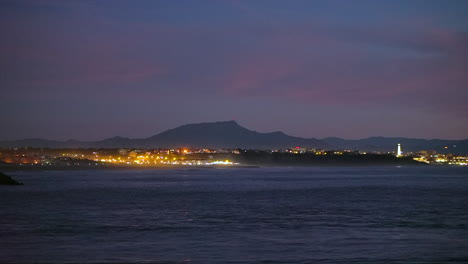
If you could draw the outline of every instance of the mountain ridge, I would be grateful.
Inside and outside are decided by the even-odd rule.
[[[321,139],[290,136],[281,131],[267,132],[258,132],[241,126],[234,120],[226,121],[195,123],[182,125],[145,138],[132,138],[116,136],[96,141],[83,141],[71,139],[63,141],[34,138],[6,141],[0,141],[0,146],[5,148],[18,147],[63,148],[176,148],[180,147],[203,148],[237,148],[260,149],[277,149],[292,148],[297,146],[309,148],[334,149],[343,149],[386,152],[395,150],[396,144],[401,143],[404,151],[435,150],[442,153],[447,152],[462,154],[468,153],[468,139],[460,140],[426,139],[395,137],[382,137],[378,136],[352,140],[335,137],[328,137]]]

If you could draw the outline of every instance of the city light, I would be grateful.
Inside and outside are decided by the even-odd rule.
[[[78,149],[58,150],[50,149],[46,150],[36,149],[13,149],[2,151],[0,155],[0,162],[7,164],[19,164],[37,166],[53,165],[62,166],[82,166],[86,164],[97,166],[145,166],[149,167],[168,166],[236,166],[249,161],[242,155],[248,151],[241,149],[197,149],[183,148],[181,149],[106,149],[96,150]],[[434,165],[451,165],[468,166],[468,157],[460,155],[436,153],[436,151],[402,152],[402,144],[397,144],[396,152],[376,152],[345,150],[329,150],[299,147],[293,147],[286,149],[276,149],[262,152],[281,157],[290,155],[288,159],[309,160],[354,160],[355,158],[374,159],[375,155],[379,155],[397,158],[402,161],[415,160],[413,161]],[[255,155],[263,151],[256,150],[248,150]],[[367,158],[363,156],[372,156]]]

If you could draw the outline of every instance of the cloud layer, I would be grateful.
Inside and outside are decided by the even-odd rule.
[[[57,117],[48,120],[38,136],[96,138],[114,135],[112,131],[104,131],[110,114],[103,107],[123,119],[115,124],[114,130],[126,136],[148,135],[180,123],[226,119],[236,116],[246,124],[259,124],[253,129],[264,130],[273,129],[287,131],[291,124],[299,128],[288,131],[302,136],[317,137],[329,136],[362,137],[373,135],[386,135],[390,125],[374,123],[387,121],[402,122],[400,131],[392,129],[396,136],[462,138],[468,135],[468,112],[468,34],[464,26],[468,20],[466,16],[454,16],[453,3],[433,15],[423,8],[432,9],[431,5],[420,5],[421,13],[412,13],[414,3],[395,3],[399,13],[386,19],[385,11],[363,1],[359,7],[350,7],[348,16],[338,17],[343,11],[339,6],[321,3],[319,8],[300,1],[290,6],[280,2],[207,1],[195,6],[164,3],[119,1],[114,4],[92,1],[5,1],[0,11],[0,33],[4,41],[0,42],[0,60],[2,94],[7,102],[3,107],[2,122],[12,127],[1,136],[12,139],[17,134],[12,131],[37,126],[33,112],[49,113],[50,109],[60,109],[63,105],[80,104],[102,118],[88,124],[88,112],[72,114],[74,122],[56,112]],[[280,115],[287,119],[298,117],[295,122],[278,120],[276,124],[262,124],[253,120],[264,114],[265,108],[272,114]],[[74,123],[101,127],[90,135],[69,132]],[[408,116],[440,122],[431,131],[408,120]],[[311,129],[318,123],[322,128],[331,127],[329,122],[353,126],[352,131],[321,130]],[[321,108],[326,118],[299,116],[298,111],[313,111]],[[360,114],[363,110],[381,113],[381,121]],[[138,134],[126,129],[126,122],[146,129]],[[174,106],[174,111],[167,111],[140,105]],[[213,115],[211,106],[218,104],[230,106]],[[140,114],[136,117],[123,109],[132,105]],[[62,126],[60,134],[49,131],[51,126]],[[4,113],[9,109],[15,110],[19,117]],[[145,123],[149,119],[158,124],[150,126]],[[355,126],[348,122],[349,117],[355,118]],[[370,15],[382,11],[382,18]],[[362,128],[362,122],[376,125]],[[194,103],[199,115],[192,114]],[[43,108],[44,102],[50,105],[48,110]],[[239,103],[247,110],[238,110]],[[29,132],[20,136],[35,136]]]

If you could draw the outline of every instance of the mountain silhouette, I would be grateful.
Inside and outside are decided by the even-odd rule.
[[[342,149],[387,152],[395,151],[397,143],[401,143],[404,152],[424,150],[435,150],[441,153],[449,153],[464,154],[468,153],[468,140],[456,140],[397,138],[373,137],[356,140],[350,140],[334,137],[330,137],[322,139],[294,137],[281,132],[260,133],[241,126],[235,121],[223,121],[182,125],[147,138],[137,139],[122,137],[113,137],[98,141],[89,142],[73,140],[62,141],[39,139],[26,139],[10,141],[0,141],[0,147],[30,147],[53,148],[178,148],[182,147],[195,148],[225,148],[264,149],[283,149],[296,147],[344,150]]]
[[[223,122],[190,124],[171,129],[147,139],[146,140],[148,145],[167,147],[184,147],[207,148],[241,148],[262,149],[289,148],[299,146],[313,148],[321,148],[328,147],[328,144],[316,139],[308,139],[297,137],[289,136],[281,132],[262,133],[250,130],[241,126],[236,121],[227,121]]]

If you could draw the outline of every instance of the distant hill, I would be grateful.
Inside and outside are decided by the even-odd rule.
[[[308,139],[297,137],[289,136],[281,132],[261,133],[244,128],[234,121],[206,123],[184,125],[164,132],[147,139],[147,142],[151,145],[156,145],[166,147],[174,146],[177,147],[217,148],[221,147],[228,148],[272,149],[277,148],[289,148],[297,146],[301,146],[314,148],[324,148],[329,147],[327,144],[314,138]]]
[[[323,138],[322,140],[330,145],[345,149],[367,151],[381,151],[379,152],[395,151],[398,143],[402,145],[403,152],[414,152],[424,150],[434,150],[441,153],[468,154],[468,140],[452,140],[430,139],[432,140],[425,139],[403,138],[399,137],[395,138],[377,137],[373,137],[356,140],[349,140],[338,138]]]
[[[421,139],[373,137],[356,140],[348,140],[340,138],[329,138],[321,139],[296,137],[287,135],[282,132],[260,133],[243,127],[234,121],[224,121],[222,122],[214,122],[182,125],[178,127],[147,138],[133,139],[122,137],[113,137],[99,141],[89,142],[72,140],[64,141],[59,141],[40,139],[27,139],[11,141],[0,141],[0,147],[31,147],[54,148],[174,148],[182,147],[203,148],[235,148],[258,149],[280,149],[296,147],[317,148],[341,150],[345,149],[367,151],[395,151],[397,143],[401,143],[404,151],[435,150],[442,153],[447,152],[463,154],[468,154],[468,140],[443,140],[437,139],[429,140]]]
[[[16,147],[73,148],[85,147],[106,148],[176,148],[181,147],[204,148],[238,148],[261,149],[289,148],[297,146],[312,148],[327,148],[332,147],[325,143],[317,139],[312,138],[308,139],[304,138],[290,136],[280,132],[262,133],[250,130],[241,126],[236,121],[226,121],[222,122],[215,122],[183,125],[178,127],[147,138],[139,139],[133,139],[121,137],[115,137],[93,142],[85,142],[72,140],[66,141],[58,141],[39,139],[28,139],[12,141],[0,141],[0,147]]]

